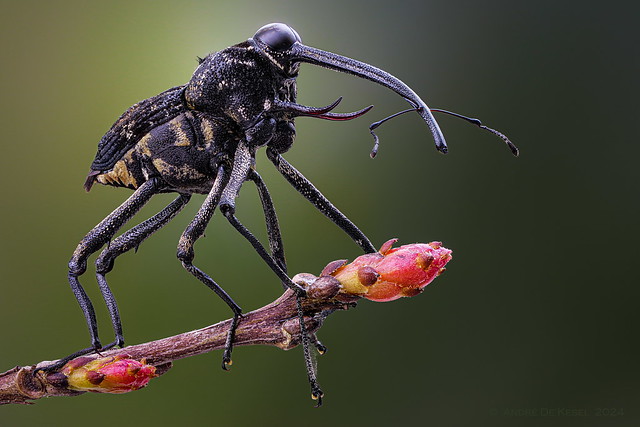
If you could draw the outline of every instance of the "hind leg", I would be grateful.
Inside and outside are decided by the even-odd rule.
[[[100,350],[102,348],[98,335],[98,331],[94,308],[88,296],[80,283],[79,278],[86,270],[88,257],[97,251],[113,237],[117,231],[141,209],[149,200],[155,194],[164,187],[158,179],[151,179],[143,184],[124,202],[90,231],[77,246],[69,263],[68,279],[72,290],[83,312],[89,330],[91,341],[91,346],[74,353],[41,370],[51,371],[60,367],[70,360],[81,355]]]
[[[124,342],[120,317],[116,302],[105,278],[106,274],[112,270],[116,258],[126,252],[132,249],[136,250],[142,242],[173,219],[186,205],[190,199],[191,194],[182,194],[161,211],[152,217],[132,228],[111,242],[102,252],[96,261],[96,276],[102,294],[109,311],[115,335],[115,341],[102,347],[101,350],[105,350],[115,346],[124,347]]]

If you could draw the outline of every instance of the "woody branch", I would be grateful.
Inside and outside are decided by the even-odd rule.
[[[138,360],[144,359],[148,365],[156,366],[156,375],[162,375],[170,369],[173,361],[224,348],[227,334],[231,319],[200,329],[161,339],[120,349],[115,349],[86,357],[92,359],[120,356]],[[293,348],[301,342],[300,327],[297,315],[296,298],[291,290],[287,290],[281,297],[267,305],[244,315],[236,332],[234,346],[253,345],[271,345],[286,350]],[[55,373],[33,372],[36,368],[50,364],[50,361],[43,361],[34,365],[18,366],[0,374],[0,404],[22,404],[45,397],[60,396],[74,396],[85,393],[68,389],[66,381],[60,381],[60,376]],[[315,280],[307,287],[308,297],[303,300],[304,323],[308,333],[313,334],[321,327],[324,319],[333,311],[347,309],[355,304],[357,297],[347,296],[336,297],[340,286],[336,279],[325,277],[320,280]]]

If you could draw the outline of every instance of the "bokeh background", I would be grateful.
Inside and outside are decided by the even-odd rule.
[[[144,390],[124,396],[94,395],[43,400],[30,407],[0,407],[0,425],[246,425],[637,425],[639,407],[637,337],[639,204],[638,179],[638,8],[630,2],[526,1],[292,1],[0,1],[0,106],[2,198],[0,216],[0,370],[62,356],[89,344],[85,323],[66,281],[66,262],[82,235],[127,197],[130,191],[97,186],[87,195],[81,186],[101,136],[129,105],[190,79],[197,57],[246,39],[265,23],[280,21],[294,26],[307,44],[363,60],[399,76],[431,105],[474,116],[508,134],[521,148],[521,158],[514,159],[498,139],[459,120],[438,116],[451,148],[447,157],[436,153],[428,130],[415,114],[397,118],[380,129],[381,146],[378,158],[371,160],[368,124],[406,107],[403,100],[388,90],[346,75],[303,64],[299,82],[299,102],[324,106],[342,94],[341,112],[376,104],[367,117],[343,124],[298,118],[298,140],[286,157],[304,173],[378,245],[394,236],[404,243],[441,240],[455,252],[447,272],[418,297],[385,304],[362,302],[356,310],[331,315],[319,335],[330,351],[319,361],[320,380],[327,397],[321,410],[312,408],[300,347],[287,353],[273,348],[237,348],[232,373],[219,370],[220,352],[183,360]],[[179,218],[141,246],[139,253],[122,255],[109,279],[122,313],[127,343],[134,344],[202,327],[228,317],[228,308],[183,269],[175,258],[176,241],[203,198],[197,196]],[[318,272],[329,260],[357,257],[358,248],[279,177],[261,151],[257,162],[278,206],[291,272]],[[262,306],[280,295],[280,283],[238,234],[217,215],[197,247],[196,263],[221,283],[246,311]],[[239,217],[264,237],[257,194],[249,187],[239,197]],[[83,282],[96,303],[104,342],[112,338],[108,319],[90,269]],[[135,220],[151,216],[172,198],[157,197]]]

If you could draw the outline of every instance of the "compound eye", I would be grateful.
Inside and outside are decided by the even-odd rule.
[[[280,23],[273,23],[261,27],[255,34],[253,38],[261,43],[265,44],[272,50],[280,52],[290,49],[295,42],[301,42],[301,39],[297,32],[287,25]]]

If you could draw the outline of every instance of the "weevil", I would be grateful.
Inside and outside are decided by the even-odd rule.
[[[311,117],[329,120],[351,120],[368,112],[372,106],[350,113],[333,113],[341,98],[326,107],[313,108],[296,103],[296,81],[301,63],[307,63],[354,75],[375,82],[392,90],[409,102],[411,108],[370,125],[375,141],[372,158],[378,150],[378,140],[373,130],[386,120],[409,111],[416,111],[426,123],[440,152],[447,153],[447,143],[431,111],[439,111],[460,117],[501,137],[517,156],[517,150],[503,134],[482,125],[480,121],[442,110],[431,110],[409,86],[387,72],[359,61],[304,45],[298,33],[286,24],[274,23],[262,27],[248,40],[199,59],[199,64],[189,82],[133,105],[115,123],[102,138],[84,186],[88,192],[95,183],[132,189],[133,194],[89,232],[78,245],[69,263],[68,281],[85,317],[91,340],[91,345],[43,369],[52,370],[80,355],[125,345],[118,307],[106,279],[118,256],[138,246],[177,215],[195,194],[206,195],[196,215],[179,238],[177,257],[185,269],[217,294],[232,309],[233,317],[221,363],[226,370],[230,363],[235,330],[242,317],[242,309],[209,275],[194,265],[194,244],[203,234],[216,209],[243,235],[286,287],[294,290],[299,301],[306,296],[304,289],[289,278],[278,220],[269,191],[255,167],[256,150],[264,146],[268,158],[289,183],[317,209],[339,227],[366,253],[377,251],[364,233],[339,210],[307,179],[281,156],[293,146],[296,132],[294,124],[295,117]],[[109,311],[116,339],[106,346],[100,343],[94,307],[78,279],[87,269],[87,258],[106,245],[95,262],[97,281]],[[235,216],[235,201],[242,186],[247,180],[256,185],[260,198],[267,228],[268,250]],[[116,234],[155,194],[176,193],[177,197],[160,212],[115,238]],[[323,394],[317,382],[309,354],[309,342],[299,309],[299,314],[312,397],[320,402]],[[323,347],[318,341],[314,341],[320,351]]]

